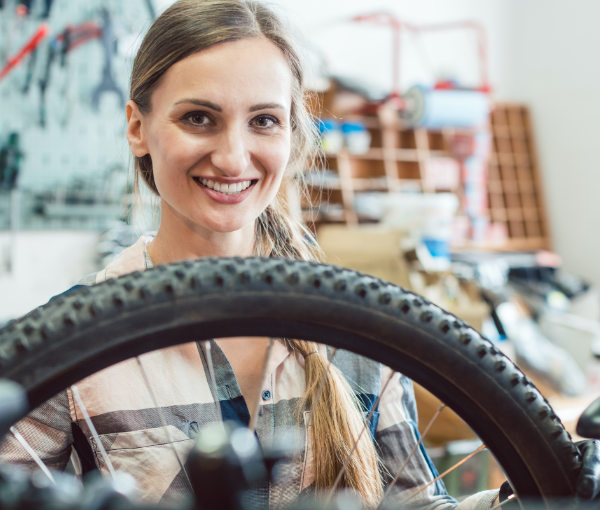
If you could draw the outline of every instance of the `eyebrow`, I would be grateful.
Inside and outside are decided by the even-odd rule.
[[[277,103],[263,103],[255,105],[249,108],[250,113],[251,112],[267,109],[277,109],[284,110],[285,112],[286,108],[282,105]]]
[[[222,112],[222,108],[219,106],[211,102],[210,101],[192,98],[185,98],[176,102],[175,105],[186,104],[193,104],[199,106],[205,107],[213,110],[217,112]],[[284,106],[278,103],[261,103],[252,106],[249,108],[249,112],[253,112],[266,109],[274,109],[287,110]]]
[[[185,98],[176,102],[175,105],[186,104],[193,104],[198,106],[202,106],[213,110],[218,112],[222,112],[222,108],[219,106],[209,101],[191,98]]]

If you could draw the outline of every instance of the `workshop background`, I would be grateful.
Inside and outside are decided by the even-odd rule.
[[[306,83],[314,91],[313,112],[319,119],[324,156],[317,169],[306,176],[310,200],[299,198],[300,212],[314,230],[329,262],[366,271],[416,291],[472,324],[528,372],[569,425],[600,392],[600,276],[598,231],[600,178],[597,147],[600,140],[600,33],[596,28],[600,6],[595,0],[375,0],[280,0],[275,2],[298,27],[313,69]],[[0,0],[0,327],[74,285],[81,276],[104,267],[144,230],[156,228],[160,212],[148,193],[132,222],[131,160],[125,137],[124,104],[127,98],[128,78],[135,52],[152,19],[172,2],[168,0]],[[428,450],[439,466],[472,449],[470,433],[457,417],[429,433]],[[446,484],[456,496],[494,485],[495,467],[476,459]],[[438,404],[417,387],[422,423]]]

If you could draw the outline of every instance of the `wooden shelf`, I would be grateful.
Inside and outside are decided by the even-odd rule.
[[[444,137],[442,131],[428,131],[421,129],[408,129],[402,125],[400,120],[394,123],[383,122],[376,116],[359,117],[371,134],[372,146],[365,154],[351,154],[346,149],[334,154],[326,154],[328,174],[320,181],[318,176],[311,176],[309,184],[316,193],[323,192],[319,198],[330,203],[335,200],[341,200],[345,213],[344,221],[350,226],[369,219],[359,217],[354,208],[354,199],[355,193],[374,191],[388,192],[406,190],[427,192],[431,190],[426,179],[426,166],[431,159],[450,156],[445,150]],[[319,215],[319,221],[327,221],[324,215]]]
[[[380,160],[391,159],[400,162],[420,162],[419,149],[403,148],[395,148],[387,149],[387,154],[384,148],[380,147],[374,147],[364,154],[353,154],[346,151],[345,150],[338,154],[330,153],[326,154],[327,158],[336,158],[343,155],[351,159],[370,160]],[[449,155],[446,151],[436,150],[425,150],[427,158],[442,157],[449,157]]]
[[[371,134],[373,146],[364,154],[351,154],[344,150],[337,154],[326,154],[328,174],[320,182],[318,176],[310,178],[312,193],[325,203],[336,204],[338,215],[319,212],[319,204],[304,217],[315,223],[334,222],[354,225],[367,220],[358,216],[354,207],[356,193],[375,191],[396,191],[407,189],[413,191],[434,192],[426,178],[427,166],[432,159],[452,157],[446,147],[446,139],[453,131],[427,131],[423,129],[407,129],[399,123],[382,123],[377,116],[359,117]],[[488,163],[488,216],[493,223],[504,225],[508,236],[506,243],[469,244],[469,248],[485,249],[522,250],[546,249],[550,248],[550,237],[537,160],[535,144],[529,111],[526,106],[515,104],[496,104],[491,116],[492,150]],[[452,190],[462,197],[462,190]]]
[[[535,149],[535,143],[529,110],[526,106],[517,104],[497,104],[491,116],[491,125],[494,149],[489,162],[488,199],[492,221],[506,225],[509,237],[506,243],[501,247],[494,245],[494,249],[521,250],[549,249],[551,243]]]

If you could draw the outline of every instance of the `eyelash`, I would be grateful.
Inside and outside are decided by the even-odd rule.
[[[211,120],[211,116],[204,112],[190,112],[182,117],[182,120],[194,126],[199,127],[205,127],[205,125],[191,122],[192,117],[202,117]],[[280,126],[281,124],[279,120],[275,117],[271,115],[265,115],[263,114],[253,118],[251,122],[255,121],[259,119],[267,119],[273,122],[275,126]],[[265,127],[261,127],[255,126],[261,130],[268,130],[274,126]]]

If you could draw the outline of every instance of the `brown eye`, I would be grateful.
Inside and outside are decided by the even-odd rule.
[[[254,119],[254,123],[257,127],[262,128],[270,128],[274,126],[274,125],[278,123],[273,117],[267,116],[260,116]]]
[[[205,114],[200,112],[194,112],[189,114],[184,118],[193,125],[200,126],[209,125],[210,121],[209,117]]]

